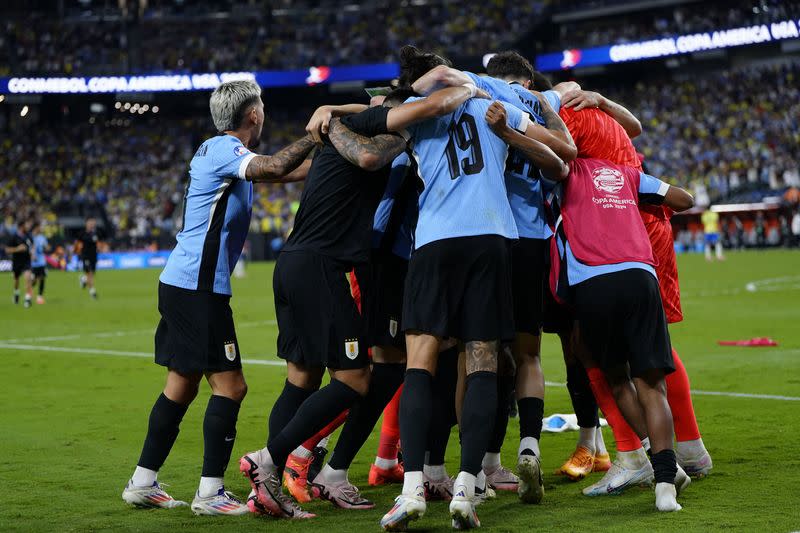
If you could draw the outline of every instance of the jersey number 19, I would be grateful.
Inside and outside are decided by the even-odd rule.
[[[453,121],[449,128],[449,140],[445,149],[448,162],[451,179],[454,180],[463,174],[470,175],[479,173],[484,167],[480,140],[474,117],[465,112],[458,121]],[[468,156],[460,159],[457,149],[463,152],[470,151]]]

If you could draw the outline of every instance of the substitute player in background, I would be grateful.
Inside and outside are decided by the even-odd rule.
[[[80,259],[84,274],[81,275],[80,280],[81,289],[88,286],[90,296],[94,299],[98,298],[95,286],[95,275],[97,263],[97,253],[98,245],[102,240],[103,235],[97,227],[96,218],[90,217],[85,220],[85,228],[79,236],[76,242],[76,249],[80,255]]]
[[[33,245],[31,253],[31,261],[33,281],[34,287],[38,282],[38,294],[35,302],[40,305],[45,304],[44,294],[46,275],[47,277],[47,265],[46,254],[49,247],[49,242],[42,232],[41,223],[35,222],[33,227],[32,238]]]
[[[31,272],[31,252],[33,245],[32,239],[30,235],[30,223],[27,221],[19,221],[15,231],[8,241],[5,247],[6,254],[11,254],[13,279],[13,294],[12,301],[15,305],[19,303],[20,289],[20,278],[24,280],[25,288],[24,308],[31,308],[32,295]]]
[[[704,246],[705,260],[712,261],[715,256],[718,261],[724,260],[723,250],[720,235],[720,229],[719,214],[711,209],[711,205],[701,216],[701,220],[704,228]],[[714,256],[712,254],[712,247],[714,251]]]
[[[250,510],[224,487],[224,475],[235,439],[238,414],[247,389],[241,366],[241,356],[229,302],[231,297],[231,273],[241,253],[250,225],[254,181],[279,182],[302,162],[315,145],[308,135],[271,156],[262,156],[249,151],[259,144],[265,117],[260,87],[252,80],[222,83],[211,95],[210,108],[213,121],[220,134],[206,141],[199,147],[191,161],[184,205],[184,223],[159,282],[158,295],[161,318],[155,336],[155,363],[167,367],[166,385],[151,410],[147,434],[138,464],[122,495],[124,501],[142,507],[174,508],[187,505],[164,492],[156,478],[178,435],[180,423],[189,405],[197,395],[200,381],[205,376],[212,390],[203,422],[204,453],[201,479],[191,507],[196,515],[242,515]]]

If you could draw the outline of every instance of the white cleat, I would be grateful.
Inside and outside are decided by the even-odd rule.
[[[483,488],[475,486],[475,493],[472,499],[475,506],[477,506],[490,500],[496,499],[497,495],[495,490],[490,486],[487,485]]]
[[[686,489],[691,483],[691,479],[681,466],[677,464],[677,470],[675,478],[674,483],[676,490],[677,495],[680,495],[682,491]]]
[[[187,502],[176,500],[164,491],[157,481],[151,486],[147,487],[135,487],[130,480],[122,493],[122,499],[127,503],[138,507],[153,508],[160,508],[169,509],[188,506]]]
[[[501,465],[491,472],[485,471],[487,483],[497,490],[504,491],[518,491],[519,479],[515,474]]]
[[[694,477],[704,477],[708,475],[713,468],[713,464],[711,456],[701,443],[699,449],[685,449],[688,448],[681,445],[685,443],[677,443],[676,448],[676,456],[678,464],[682,467],[689,476]]]
[[[248,506],[242,502],[230,492],[227,491],[221,487],[216,495],[209,497],[200,497],[197,492],[191,506],[192,512],[196,515],[221,515],[240,516],[250,513]]]
[[[415,494],[409,495],[402,494],[395,499],[395,503],[391,510],[383,516],[380,522],[381,527],[386,531],[405,531],[411,521],[419,519],[425,514],[427,507],[424,497]]]
[[[348,481],[336,482],[331,482],[324,479],[322,475],[317,475],[311,484],[314,492],[319,494],[319,497],[328,500],[336,506],[345,509],[371,509],[376,506],[373,502],[363,497],[357,487]]]
[[[472,529],[480,527],[480,522],[475,509],[475,504],[473,500],[467,496],[461,496],[457,495],[452,498],[449,509],[452,520],[452,525],[453,529],[460,530]]]
[[[518,457],[517,470],[519,477],[519,482],[517,491],[520,499],[525,503],[532,503],[537,504],[542,501],[544,494],[544,490],[540,460],[536,455],[523,454]]]
[[[639,485],[652,485],[654,479],[654,475],[652,467],[649,461],[645,462],[642,466],[637,469],[630,469],[623,466],[617,458],[613,463],[611,467],[601,480],[583,489],[583,494],[587,496],[597,496],[618,494],[631,487]]]
[[[670,483],[661,482],[663,483],[657,483],[655,489],[656,503],[656,507],[659,511],[668,512],[680,511],[683,507],[676,500],[677,495],[676,486]]]

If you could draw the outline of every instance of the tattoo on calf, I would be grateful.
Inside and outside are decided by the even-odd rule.
[[[498,365],[498,359],[499,341],[471,341],[466,343],[466,370],[468,375],[477,372],[490,372],[497,373]]]

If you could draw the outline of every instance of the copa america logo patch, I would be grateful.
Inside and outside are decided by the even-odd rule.
[[[250,151],[245,147],[241,145],[240,145],[236,147],[235,146],[234,152],[236,156],[241,156],[246,154]]]
[[[237,353],[236,346],[235,342],[228,342],[224,344],[224,349],[225,355],[228,360],[232,362],[236,359]]]
[[[593,181],[594,185],[598,190],[613,194],[619,192],[622,188],[624,184],[624,178],[621,172],[607,167],[603,167],[593,171]]]
[[[358,357],[359,353],[359,345],[357,339],[349,339],[345,341],[345,354],[350,360],[354,360]]]

